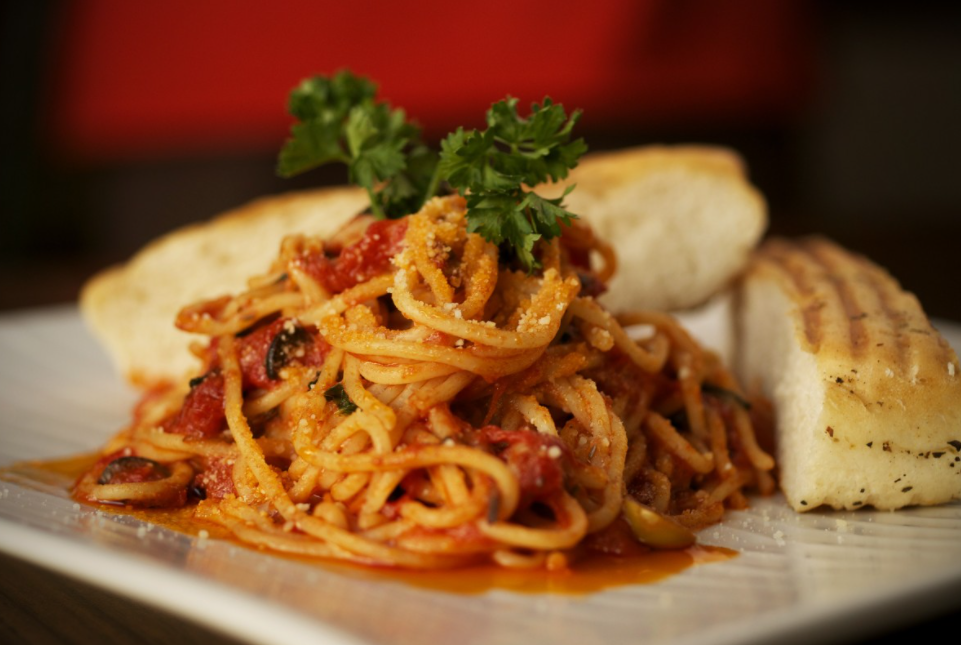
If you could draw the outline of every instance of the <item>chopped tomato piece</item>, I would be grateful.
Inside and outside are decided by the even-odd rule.
[[[489,444],[492,450],[506,462],[518,478],[521,492],[522,503],[545,499],[562,489],[563,483],[562,459],[566,453],[559,439],[530,429],[523,429],[508,431],[496,426],[490,425],[480,429],[481,435]]]
[[[166,432],[184,435],[197,438],[208,437],[218,434],[223,428],[225,420],[224,405],[224,377],[218,373],[209,373],[199,382],[193,385],[190,391],[185,398],[182,408],[165,426]]]
[[[277,370],[287,363],[294,362],[307,366],[321,365],[330,347],[316,331],[294,325],[290,319],[278,319],[253,331],[246,335],[238,338],[237,349],[242,372],[244,390],[255,388],[268,389],[277,384]]]
[[[397,220],[377,220],[368,227],[360,240],[344,248],[337,257],[329,258],[318,252],[303,255],[295,261],[306,273],[318,281],[331,293],[339,293],[373,277],[389,270],[391,258],[401,251],[407,227],[407,219]]]
[[[197,496],[206,499],[221,499],[229,494],[236,493],[232,477],[233,464],[221,459],[208,459],[203,471],[197,474],[193,481],[192,489]]]

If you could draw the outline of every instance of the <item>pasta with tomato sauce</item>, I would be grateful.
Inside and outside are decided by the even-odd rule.
[[[579,220],[534,247],[539,266],[531,272],[501,261],[497,246],[468,231],[463,197],[435,197],[418,213],[395,221],[359,216],[331,239],[288,236],[268,273],[250,280],[247,292],[190,305],[178,314],[177,326],[208,338],[193,348],[202,366],[191,382],[155,388],[138,404],[132,424],[110,440],[96,464],[78,480],[73,494],[81,501],[151,507],[191,506],[195,520],[223,526],[241,541],[281,552],[405,568],[444,568],[489,561],[507,567],[565,567],[584,549],[615,553],[691,544],[695,531],[720,520],[726,508],[745,507],[747,490],[773,491],[772,458],[760,447],[751,408],[731,374],[668,315],[654,312],[611,314],[594,301],[616,268],[612,250]]]

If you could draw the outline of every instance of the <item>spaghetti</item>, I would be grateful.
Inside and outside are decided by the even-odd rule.
[[[617,553],[664,544],[665,532],[682,538],[720,519],[725,508],[746,506],[745,489],[773,490],[772,459],[759,445],[744,394],[714,355],[701,349],[671,317],[657,313],[610,314],[593,299],[616,269],[612,250],[577,221],[559,237],[535,246],[540,268],[530,273],[500,262],[498,248],[468,230],[462,197],[434,198],[418,213],[396,221],[359,217],[329,241],[298,235],[286,239],[270,272],[251,281],[247,292],[186,307],[177,318],[178,327],[210,338],[194,348],[204,367],[188,387],[170,385],[151,391],[137,408],[133,424],[111,440],[97,464],[77,481],[75,496],[85,501],[168,507],[195,504],[195,518],[227,527],[242,542],[283,552],[408,568],[442,568],[486,561],[509,567],[563,567],[584,547]],[[649,332],[637,341],[624,329],[639,325]]]

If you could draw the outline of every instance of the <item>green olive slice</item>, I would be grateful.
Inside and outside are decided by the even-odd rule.
[[[693,545],[696,540],[695,534],[688,528],[629,497],[625,497],[622,507],[622,512],[624,517],[638,541],[653,548],[662,549],[682,549]]]

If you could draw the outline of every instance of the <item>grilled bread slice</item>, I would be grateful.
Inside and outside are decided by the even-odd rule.
[[[961,497],[961,370],[955,353],[928,320],[916,298],[877,265],[822,238],[811,238],[792,242],[776,238],[765,242],[756,254],[742,280],[738,297],[738,370],[748,388],[755,382],[773,402],[777,413],[776,442],[780,484],[789,504],[799,512],[823,505],[841,510],[870,506],[886,509],[941,503]]]

